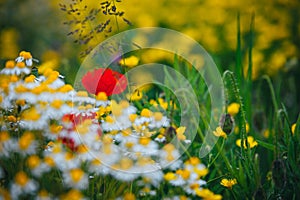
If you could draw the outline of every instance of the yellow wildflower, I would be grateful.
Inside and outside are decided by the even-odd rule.
[[[152,112],[148,109],[144,108],[141,112],[140,116],[141,115],[143,117],[148,117],[148,118],[152,116]]]
[[[227,111],[231,116],[235,116],[239,111],[240,107],[240,104],[233,102],[235,103],[231,103],[229,106],[228,104]]]
[[[296,123],[294,123],[291,127],[292,134],[294,135],[295,133],[296,127]]]
[[[225,187],[230,188],[228,189],[232,189],[232,186],[236,184],[237,184],[237,183],[236,179],[222,179],[220,183],[222,185]]]
[[[252,136],[248,136],[247,139],[247,143],[248,141],[249,148],[252,148],[258,145],[258,143],[256,142]],[[241,139],[237,139],[239,140],[236,140],[236,145],[240,147],[241,147]],[[243,147],[246,149],[247,148],[246,141],[245,139],[244,142]]]
[[[142,99],[143,95],[143,93],[141,91],[137,90],[136,90],[131,94],[127,94],[126,96],[128,100],[133,101],[137,101],[141,99]]]
[[[222,198],[222,196],[218,194],[215,194],[208,189],[196,189],[196,195],[200,197],[204,200],[221,200]]]
[[[219,125],[216,129],[216,131],[213,131],[213,133],[215,136],[220,137],[227,138],[227,136],[225,132],[224,132],[220,126]]]
[[[129,67],[130,68],[134,67],[138,65],[139,59],[135,56],[132,56],[125,58],[121,60],[120,60],[119,64],[123,66]]]
[[[178,139],[181,140],[186,140],[186,135],[185,137],[184,133],[186,129],[186,127],[180,127],[176,129],[176,134]]]

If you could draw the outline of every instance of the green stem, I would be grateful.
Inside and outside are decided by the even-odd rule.
[[[230,190],[234,199],[237,200],[238,199],[235,194],[233,190],[231,188]]]
[[[278,106],[275,93],[271,80],[269,77],[270,76],[264,75],[262,78],[266,80],[268,84],[271,94],[272,101],[274,108],[274,114],[275,112],[274,118],[275,132],[274,136],[275,144],[275,158],[279,157],[278,156],[278,131],[276,131],[276,130],[278,126],[277,127],[278,117]]]
[[[225,142],[225,138],[223,138],[222,144],[217,154],[214,159],[213,159],[211,163],[208,164],[208,168],[210,168],[211,165],[216,161],[220,154],[220,153],[223,149]]]
[[[185,147],[181,142],[180,140],[179,143],[180,146],[184,151],[189,158],[191,158],[191,156],[187,149]]]
[[[207,184],[219,179],[223,178],[224,177],[228,176],[228,174],[223,174],[225,175],[221,175],[215,178],[211,179],[206,182]]]
[[[225,80],[226,76],[230,76],[229,77],[232,83],[231,85],[233,89],[234,93],[236,99],[240,105],[240,113],[242,121],[241,128],[240,136],[241,140],[241,152],[243,156],[244,154],[244,150],[243,145],[245,140],[247,147],[247,149],[249,149],[249,145],[247,141],[246,132],[246,117],[244,105],[242,99],[242,97],[240,96],[238,87],[237,82],[234,76],[233,72],[226,70],[223,75],[223,80]]]

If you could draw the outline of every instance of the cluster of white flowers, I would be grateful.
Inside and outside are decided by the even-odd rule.
[[[173,135],[176,144],[172,144],[166,137],[167,131],[172,125],[161,109],[166,109],[168,105],[160,98],[150,102],[156,110],[145,108],[140,110],[126,100],[117,101],[108,99],[105,93],[101,92],[96,95],[89,95],[84,91],[76,92],[71,85],[66,84],[59,72],[48,69],[42,75],[33,74],[33,58],[29,52],[21,52],[19,57],[14,61],[8,61],[5,68],[1,72],[0,76],[4,77],[0,83],[0,113],[1,117],[0,126],[0,158],[10,160],[12,153],[18,154],[28,168],[25,173],[21,167],[9,186],[10,195],[13,199],[17,199],[24,195],[40,191],[39,196],[50,196],[33,178],[39,179],[45,174],[50,173],[52,169],[58,170],[61,174],[63,185],[70,190],[68,195],[74,195],[80,199],[84,199],[80,192],[89,187],[89,180],[99,176],[109,175],[122,182],[138,181],[138,185],[143,185],[142,193],[155,194],[155,190],[150,189],[159,187],[161,182],[166,179],[165,170],[178,170],[183,164],[185,172],[177,173],[176,178],[169,180],[171,184],[183,187],[187,193],[196,194],[192,189],[196,183],[200,189],[205,182],[201,180],[199,173],[206,169],[203,164],[193,165],[193,163],[183,163],[180,159],[180,155],[177,145],[178,141],[189,142],[184,135],[185,127],[173,128],[177,134]],[[189,177],[185,174],[189,169]]]

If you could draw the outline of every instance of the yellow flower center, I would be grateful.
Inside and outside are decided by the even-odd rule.
[[[129,103],[127,100],[121,100],[119,104],[123,109],[128,108],[130,104]]]
[[[132,142],[126,142],[125,145],[126,148],[131,149],[134,145],[134,143]]]
[[[32,133],[30,132],[25,132],[21,137],[19,140],[19,146],[21,150],[26,150],[30,145],[34,139],[34,137]]]
[[[89,151],[87,146],[83,145],[79,145],[81,146],[78,146],[77,152],[81,153],[85,153]]]
[[[16,104],[22,106],[24,106],[26,102],[25,101],[24,99],[18,99],[17,101],[16,99]]]
[[[27,88],[22,85],[18,85],[20,86],[15,87],[15,92],[17,93],[21,93],[26,92],[29,90]]]
[[[7,120],[10,122],[16,122],[17,120],[15,116],[11,115],[7,117]]]
[[[40,115],[37,111],[36,108],[33,107],[29,109],[24,111],[21,115],[21,117],[23,120],[30,121],[36,121],[40,119]]]
[[[22,51],[21,51],[19,55],[20,56],[24,58],[24,59],[28,59],[32,58],[32,56],[30,52]]]
[[[26,76],[25,81],[26,83],[30,83],[34,82],[36,77],[33,75],[31,75],[27,77]]]
[[[38,156],[34,155],[33,155],[28,158],[27,163],[29,168],[33,169],[40,165],[40,160]]]
[[[154,118],[157,122],[158,121],[162,120],[163,116],[164,115],[160,112],[155,112],[154,114]]]
[[[140,144],[145,146],[149,144],[151,140],[152,139],[145,137],[141,137],[143,138],[140,138],[139,142]]]
[[[177,174],[181,175],[182,178],[186,180],[187,179],[190,177],[190,172],[191,171],[187,170],[180,169],[176,171],[176,175]]]
[[[122,158],[120,161],[120,168],[125,170],[131,168],[133,165],[133,161],[131,159],[127,158]]]
[[[78,182],[83,178],[84,174],[84,172],[80,169],[76,168],[78,169],[71,169],[70,172],[70,176],[73,181],[77,183]]]
[[[22,171],[20,172],[18,172],[15,177],[15,180],[17,184],[23,187],[27,184],[28,180],[28,178],[26,174]]]
[[[105,92],[99,92],[96,97],[97,100],[102,101],[107,101],[108,98]]]
[[[15,65],[19,68],[24,68],[25,67],[25,63],[24,62],[20,62]]]
[[[59,92],[60,92],[64,93],[69,92],[73,90],[73,87],[71,85],[67,84],[68,85],[65,85],[59,88],[58,91]]]
[[[99,159],[95,159],[91,161],[92,165],[101,165],[101,161]]]
[[[41,190],[38,194],[38,196],[43,198],[44,196],[47,200],[48,195],[49,196],[47,191],[45,190]]]
[[[51,167],[55,166],[55,162],[54,161],[51,157],[47,156],[44,158],[44,162]]]
[[[9,132],[3,131],[1,132],[0,133],[0,140],[1,142],[5,142],[5,141],[9,140],[10,137],[8,133]]]
[[[136,199],[134,194],[132,193],[127,193],[125,194],[123,199],[126,200],[135,200]]]
[[[49,128],[51,132],[52,133],[56,134],[60,132],[61,131],[63,127],[55,124],[50,125],[50,128]]]
[[[169,143],[170,144],[165,145],[163,148],[165,151],[170,152],[174,150],[175,149],[174,145]]]
[[[141,115],[143,117],[148,117],[148,118],[152,116],[152,112],[148,109],[144,108],[141,112],[140,116]]]
[[[78,91],[77,94],[77,96],[84,97],[88,97],[88,93],[85,91]]]
[[[58,109],[62,106],[63,102],[62,100],[54,100],[53,102],[52,100],[51,106],[56,109]]]
[[[74,190],[69,191],[67,194],[62,196],[61,199],[64,200],[73,200],[82,199],[83,196],[80,191],[76,190],[72,189]]]
[[[110,123],[114,123],[114,118],[113,120],[112,116],[106,116],[105,119],[106,122]]]
[[[175,180],[177,179],[176,175],[174,173],[170,172],[169,172],[164,175],[164,179],[168,181]]]
[[[38,95],[43,92],[44,92],[48,91],[48,87],[45,85],[40,85],[36,87],[31,90],[31,93]]]
[[[13,75],[10,77],[10,81],[13,82],[17,82],[19,78],[17,77],[19,76]]]
[[[15,66],[15,62],[12,60],[10,60],[6,62],[5,67],[6,68],[14,68]]]
[[[134,122],[137,117],[137,114],[130,114],[129,116],[129,120],[132,122]]]

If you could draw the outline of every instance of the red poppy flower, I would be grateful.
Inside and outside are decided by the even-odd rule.
[[[82,83],[85,88],[88,92],[96,95],[100,92],[105,92],[107,96],[111,96],[113,94],[117,94],[121,93],[126,89],[127,85],[127,80],[125,76],[124,75],[110,69],[106,68],[101,68],[93,71],[94,72],[89,72],[83,76],[82,81]]]

